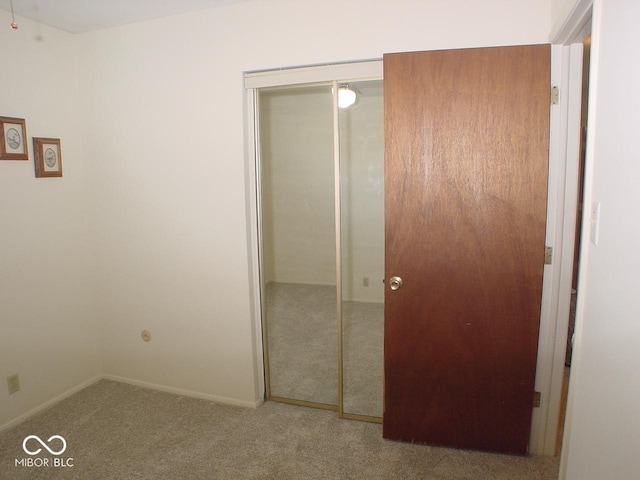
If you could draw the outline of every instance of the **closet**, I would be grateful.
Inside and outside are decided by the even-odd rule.
[[[384,236],[383,213],[384,191],[383,107],[382,83],[381,79],[351,80],[334,79],[330,81],[263,87],[256,91],[257,135],[259,176],[261,284],[267,399],[337,410],[341,416],[376,421],[382,417],[383,370],[383,300]]]

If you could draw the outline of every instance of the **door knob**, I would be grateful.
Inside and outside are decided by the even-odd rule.
[[[389,285],[391,289],[391,290],[395,291],[402,287],[402,280],[399,276],[394,276],[390,278]]]

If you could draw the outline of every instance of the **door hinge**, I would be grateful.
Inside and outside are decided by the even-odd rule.
[[[555,105],[559,104],[559,87],[555,86],[552,86],[551,91],[551,105]]]
[[[534,392],[533,403],[533,407],[535,408],[539,408],[541,403],[541,392],[536,391]]]
[[[547,265],[551,265],[552,263],[553,251],[553,247],[546,246],[545,249],[544,264]]]

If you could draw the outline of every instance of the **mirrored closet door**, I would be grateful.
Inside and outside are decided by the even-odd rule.
[[[384,183],[383,114],[382,80],[369,80],[280,86],[256,89],[257,161],[262,311],[267,399],[337,410],[341,416],[375,421],[382,416],[383,376],[383,280],[384,270],[383,219]]]
[[[337,304],[336,285],[336,249],[334,193],[333,115],[331,86],[302,87],[259,91],[259,138],[260,142],[263,308],[263,330],[267,337],[270,396],[274,399],[281,398],[334,406],[338,404],[336,321]]]
[[[341,291],[342,398],[344,414],[374,417],[382,417],[383,366],[384,234],[384,137],[382,81],[375,81],[351,83],[346,86],[357,94],[357,101],[353,106],[339,109],[340,161]]]

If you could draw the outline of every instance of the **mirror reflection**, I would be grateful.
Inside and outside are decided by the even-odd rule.
[[[382,417],[383,378],[384,222],[384,160],[383,97],[382,80],[347,84],[349,88],[357,94],[354,105],[339,110],[340,147],[341,225],[342,315],[343,411],[347,414]]]
[[[339,219],[335,219],[334,132],[332,86],[299,86],[258,91],[260,160],[263,306],[263,331],[266,336],[268,390],[271,399],[300,402],[336,409],[341,400],[344,414],[372,417],[382,416],[384,234],[383,229],[383,149],[382,81],[340,84],[356,93],[355,103],[339,110],[340,166]],[[338,398],[338,328],[342,328],[342,399]],[[340,229],[340,272],[336,268],[336,221]],[[341,320],[338,316],[337,285],[341,285]]]
[[[268,347],[268,368],[271,396],[337,406],[336,279],[333,138],[333,100],[330,86],[271,90],[260,92],[259,105],[262,200],[263,269],[264,301]]]

